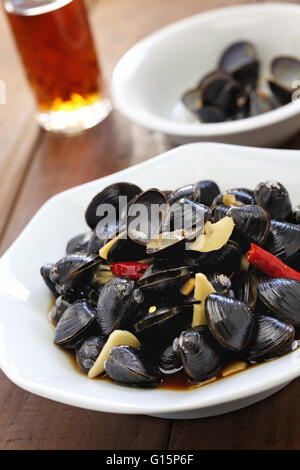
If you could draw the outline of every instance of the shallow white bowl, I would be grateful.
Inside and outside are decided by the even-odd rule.
[[[18,238],[0,260],[0,364],[5,374],[19,386],[38,395],[79,407],[108,412],[155,415],[164,417],[191,418],[201,417],[224,413],[249,405],[270,395],[300,375],[300,349],[285,356],[196,390],[188,391],[176,391],[161,389],[146,390],[123,387],[106,381],[92,380],[76,372],[66,353],[53,344],[54,330],[47,319],[50,302],[50,295],[40,276],[39,269],[42,264],[56,260],[63,256],[66,243],[74,235],[87,230],[84,219],[84,211],[91,198],[107,185],[119,181],[131,181],[145,189],[153,186],[172,189],[184,184],[203,179],[213,179],[218,182],[222,190],[239,186],[253,187],[262,180],[279,179],[288,187],[294,204],[300,201],[299,173],[300,169],[300,151],[270,150],[205,143],[199,143],[179,147],[139,165],[64,192],[52,198],[41,208]]]
[[[259,146],[275,146],[284,140],[294,135],[300,128],[300,100],[296,100],[276,110],[254,117],[231,122],[204,124],[198,122],[180,102],[180,98],[184,91],[194,87],[205,74],[215,69],[218,59],[225,48],[234,42],[243,39],[252,42],[257,48],[261,63],[261,75],[264,79],[270,75],[269,65],[273,57],[281,55],[300,56],[299,48],[300,40],[300,6],[293,4],[270,3],[245,5],[215,10],[185,19],[164,28],[152,34],[138,43],[125,54],[114,70],[112,88],[115,105],[126,117],[150,129],[163,132],[175,143],[186,143],[194,141],[210,141]]]

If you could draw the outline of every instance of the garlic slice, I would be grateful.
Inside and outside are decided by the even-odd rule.
[[[232,205],[237,206],[237,202],[236,198],[234,194],[226,193],[225,193],[223,197],[223,204],[228,205]]]
[[[185,295],[186,296],[190,294],[195,287],[195,279],[193,278],[191,278],[186,281],[186,282],[181,288],[180,290],[181,294]]]
[[[193,306],[193,316],[192,327],[207,324],[206,320],[205,315],[204,305],[206,297],[212,293],[216,292],[211,283],[210,283],[205,275],[201,273],[197,273],[195,277],[195,288],[194,295],[195,299],[202,302]]]
[[[245,205],[241,202],[237,200],[235,195],[230,193],[225,193],[223,197],[223,204],[227,205],[231,205],[239,207],[240,207]]]
[[[109,355],[111,349],[116,346],[124,345],[131,346],[137,348],[141,347],[140,341],[131,333],[125,330],[114,330],[109,336],[106,342],[94,364],[91,368],[88,373],[88,378],[93,378],[99,375],[104,372],[104,363]]]
[[[233,231],[234,227],[234,222],[232,218],[228,216],[225,216],[217,222],[213,224],[211,222],[207,222],[204,227],[204,234],[202,234],[190,245],[189,249],[201,252],[208,252],[220,249],[227,243]]]
[[[217,380],[217,376],[214,376],[202,382],[197,383],[197,389],[199,386],[199,388],[205,385],[215,382]]]
[[[222,376],[225,377],[235,373],[246,369],[246,363],[243,361],[233,361],[229,363],[228,363],[226,367],[222,370]]]
[[[107,260],[108,255],[111,248],[120,238],[122,238],[125,233],[126,232],[119,233],[116,237],[104,244],[104,245],[99,251],[99,256],[104,259]]]

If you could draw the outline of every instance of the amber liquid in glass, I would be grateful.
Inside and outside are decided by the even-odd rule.
[[[83,0],[64,0],[50,1],[31,0],[32,8],[16,8],[12,0],[4,3],[7,15],[29,82],[35,94],[41,116],[45,113],[44,120],[49,120],[52,115],[54,130],[68,126],[68,119],[73,111],[79,111],[85,109],[83,113],[77,113],[70,121],[69,126],[90,127],[89,123],[85,123],[84,119],[101,121],[101,116],[97,116],[97,108],[92,110],[92,115],[86,111],[89,107],[101,102],[101,95],[102,79],[92,35]],[[28,5],[28,0],[26,0],[24,5]]]

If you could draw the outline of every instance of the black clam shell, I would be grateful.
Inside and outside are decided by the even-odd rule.
[[[118,224],[116,225],[108,226],[103,228],[98,226],[93,230],[88,244],[87,251],[88,254],[98,254],[100,249],[104,246],[105,243],[114,238],[118,235],[119,231],[119,226]]]
[[[168,375],[176,373],[183,368],[181,359],[179,355],[173,348],[173,343],[165,348],[164,348],[160,355],[158,366],[159,371],[164,375]]]
[[[254,191],[254,195],[255,203],[260,206],[264,208],[270,213],[271,219],[280,220],[280,221],[288,219],[292,211],[292,207],[288,191],[283,184],[277,181],[267,181],[261,183],[256,187]]]
[[[56,300],[55,304],[51,309],[51,310],[49,314],[49,318],[53,325],[56,326],[65,311],[70,305],[70,303],[62,296],[60,296],[56,298]]]
[[[266,94],[259,90],[252,90],[249,96],[249,107],[248,116],[250,117],[259,115],[276,109],[280,106],[280,104],[275,97]]]
[[[107,257],[107,261],[109,264],[121,262],[133,261],[137,261],[142,260],[148,257],[145,246],[138,243],[136,243],[126,236],[126,238],[120,238],[114,243],[110,249]]]
[[[75,236],[71,238],[67,244],[66,249],[66,254],[69,255],[77,253],[87,253],[88,249],[87,251],[88,246],[91,236],[91,232],[86,232],[88,233],[83,233]]]
[[[103,204],[110,204],[115,208],[116,212],[116,220],[118,221],[120,216],[119,197],[126,197],[128,203],[138,194],[143,191],[137,186],[131,183],[125,182],[121,182],[119,183],[115,183],[109,186],[104,189],[94,197],[88,206],[85,213],[85,218],[88,225],[93,230],[101,219],[105,217],[105,215],[97,215],[97,209]]]
[[[137,196],[134,202],[134,204],[129,207],[127,218],[127,233],[129,238],[136,243],[138,243],[145,246],[150,239],[158,234],[165,219],[168,211],[169,205],[167,198],[162,192],[157,189],[150,189]]]
[[[224,111],[221,107],[209,105],[204,106],[200,107],[202,108],[198,108],[196,113],[198,118],[203,122],[206,123],[213,123],[222,122],[226,120],[226,115]]]
[[[231,75],[223,71],[216,70],[210,73],[203,77],[198,86],[200,93],[202,103],[205,107],[206,105],[210,106],[219,106],[219,98],[221,94],[224,89],[224,87],[233,81]]]
[[[170,207],[162,228],[162,232],[169,233],[180,229],[184,230],[183,238],[189,238],[187,234],[191,234],[192,237],[198,234],[203,228],[205,223],[211,219],[212,215],[210,208],[204,205],[186,198],[181,198],[181,200],[174,203]]]
[[[221,352],[220,347],[216,342],[210,333],[207,327],[197,327],[182,332],[179,337],[174,340],[173,347],[175,351],[180,355],[184,370],[186,374],[192,382],[203,382],[215,376],[222,369],[225,359]]]
[[[217,222],[226,216],[228,211],[228,210],[233,206],[224,204],[219,204],[214,207],[213,212],[212,219],[212,223],[216,223]]]
[[[77,345],[75,350],[76,354],[76,360],[78,368],[84,373],[88,373],[89,369],[93,366],[95,361],[99,355],[105,343],[105,339],[100,336],[92,336],[85,338],[82,342]]]
[[[76,292],[83,291],[85,287],[89,285],[100,261],[99,257],[95,255],[80,254],[76,253],[76,254],[67,255],[61,259],[51,267],[49,278],[55,284],[56,290],[61,294],[66,294],[71,296],[76,295]]]
[[[291,102],[292,96],[292,91],[283,87],[274,80],[273,79],[269,79],[267,83],[271,91],[281,105],[283,105],[287,104]]]
[[[175,257],[179,250],[184,250],[186,243],[191,243],[203,230],[205,224],[212,216],[210,208],[202,204],[185,198],[182,198],[170,206],[159,236],[155,237],[148,242],[146,248],[148,255],[171,256],[172,250]]]
[[[194,272],[211,273],[221,273],[226,275],[230,275],[235,272],[239,270],[241,262],[242,256],[242,252],[239,245],[236,242],[229,240],[229,242],[221,248],[217,250],[207,253],[202,253],[190,251],[189,253],[194,256],[195,264],[194,268]]]
[[[246,205],[238,207],[232,207],[227,211],[226,215],[232,218],[235,225],[233,233],[231,238],[237,242],[245,250],[249,250],[251,242],[257,245],[262,245],[265,241],[269,233],[270,227],[270,216],[266,210],[259,206],[255,205]]]
[[[230,297],[234,297],[234,293],[232,289],[232,284],[231,279],[227,276],[223,274],[214,273],[212,274],[208,274],[207,277],[208,280],[211,284],[217,293],[221,295],[225,295]]]
[[[275,316],[283,320],[296,326],[300,326],[300,282],[294,279],[282,278],[273,278],[259,281],[257,289],[260,300],[273,312]]]
[[[58,345],[67,348],[73,348],[80,339],[85,335],[91,334],[91,331],[100,332],[100,330],[94,308],[93,304],[83,299],[84,300],[79,300],[70,305],[64,312],[57,325],[55,332],[54,342]]]
[[[108,281],[104,286],[99,296],[97,308],[97,317],[103,333],[106,337],[114,330],[119,328],[122,329],[128,329],[128,327],[134,319],[137,313],[138,303],[133,295],[134,287],[134,282],[128,279],[115,277]]]
[[[233,276],[232,281],[232,287],[234,294],[237,299],[242,301],[246,304],[253,310],[255,309],[257,298],[257,284],[258,280],[254,272],[249,269],[248,271],[244,271],[238,272]]]
[[[278,100],[282,105],[289,103],[291,101],[293,92],[297,90],[297,82],[300,78],[300,61],[293,57],[285,56],[281,56],[274,58],[271,64],[271,70],[273,75],[268,83],[271,90]]]
[[[195,185],[200,194],[199,195],[197,201],[198,202],[207,206],[210,207],[213,201],[218,194],[220,194],[220,190],[219,187],[214,181],[210,180],[202,180],[198,182]]]
[[[293,209],[291,217],[289,221],[292,223],[296,224],[300,224],[300,205],[298,205]]]
[[[144,314],[133,326],[132,330],[135,336],[137,336],[142,342],[155,339],[156,346],[160,348],[168,344],[183,330],[190,327],[191,325],[193,310],[192,305],[182,305],[175,306],[159,306],[154,313],[149,313],[147,310]]]
[[[284,221],[282,222],[274,220],[271,220],[270,225],[270,232],[263,246],[264,249],[276,256],[285,261],[289,258],[295,255],[300,249],[300,225],[289,223]]]
[[[206,298],[205,305],[205,314],[209,328],[216,340],[224,347],[234,351],[240,351],[245,349],[250,341],[253,330],[254,322],[254,314],[247,304],[241,301],[217,294],[211,294]]]
[[[251,204],[255,204],[253,193],[253,191],[249,189],[245,188],[235,188],[224,191],[217,196],[216,196],[212,204],[212,208],[214,209],[216,205],[223,204],[223,197],[228,194],[230,195],[234,195],[237,201],[241,203],[249,205]]]
[[[172,263],[167,261],[165,263],[159,261],[149,266],[149,267],[137,282],[137,284],[145,295],[145,297],[152,301],[152,305],[163,302],[164,298],[167,302],[167,299],[178,297],[180,288],[192,275],[192,267],[185,264],[178,264],[172,265]]]
[[[105,370],[111,379],[120,384],[135,386],[155,386],[160,380],[144,358],[140,350],[134,348],[129,346],[117,346],[112,348],[105,362]]]
[[[54,265],[55,264],[49,263],[47,263],[40,268],[40,272],[43,279],[46,285],[55,297],[58,297],[59,295],[58,291],[56,289],[55,285],[56,283],[51,280],[50,275],[52,269]]]
[[[169,205],[171,205],[183,198],[188,199],[194,201],[198,201],[200,196],[200,189],[194,184],[188,184],[174,190],[168,196],[168,201]]]
[[[187,90],[182,97],[182,100],[186,107],[198,117],[202,121],[207,123],[212,122],[221,122],[225,120],[235,112],[237,98],[239,93],[239,84],[231,75],[221,70],[216,70],[206,75],[198,85],[196,89]]]
[[[204,115],[205,110],[214,109],[219,110],[223,115],[225,120],[228,116],[232,115],[235,110],[235,106],[239,92],[239,83],[229,74],[223,70],[216,70],[206,75],[201,81],[198,86],[201,100],[201,107],[198,108],[198,113],[204,122],[209,122],[208,116]]]
[[[223,53],[219,61],[218,67],[233,75],[236,80],[241,84],[243,88],[250,86],[251,88],[255,88],[257,83],[259,70],[259,64],[256,50],[253,44],[245,41],[239,41],[229,46]]]
[[[246,359],[252,361],[259,361],[268,360],[282,355],[290,351],[294,340],[295,331],[293,326],[275,318],[265,315],[259,315],[257,319],[252,341],[245,355]]]

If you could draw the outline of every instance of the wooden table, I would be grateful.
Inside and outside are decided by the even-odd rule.
[[[279,393],[262,402],[242,410],[222,416],[200,420],[180,421],[165,420],[142,416],[113,415],[79,409],[54,402],[26,392],[16,386],[0,372],[0,449],[173,449],[300,449],[300,380],[296,380]],[[132,124],[115,112],[101,125],[79,136],[70,138],[51,135],[39,130],[33,118],[34,102],[24,77],[3,13],[0,11],[0,79],[6,81],[7,93],[7,105],[0,105],[0,248],[2,254],[40,206],[51,196],[60,191],[122,169],[151,157],[167,149],[170,145],[161,134],[148,131]],[[124,52],[137,41],[151,32],[169,23],[204,10],[243,2],[236,0],[141,0],[89,0],[88,4],[105,76],[108,84],[115,65]],[[300,135],[284,146],[290,148],[300,148]]]

